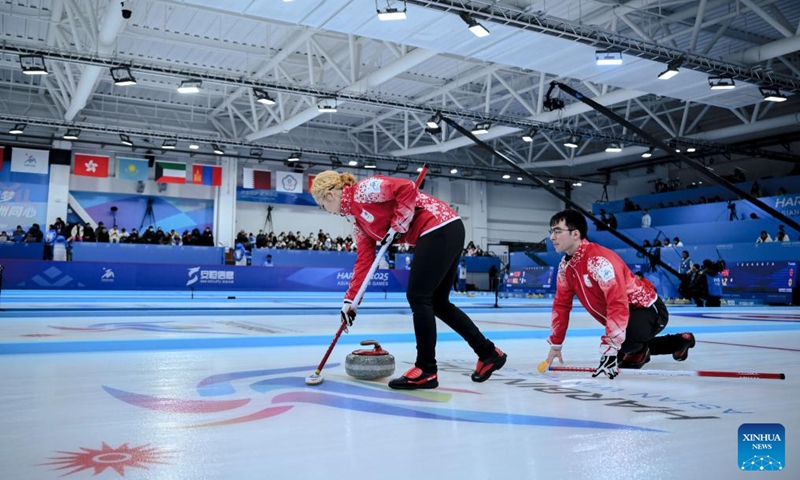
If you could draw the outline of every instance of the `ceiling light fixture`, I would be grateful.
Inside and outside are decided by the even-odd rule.
[[[735,89],[735,84],[734,79],[730,76],[715,76],[713,77],[708,77],[708,82],[711,90],[720,90]]]
[[[648,158],[652,157],[652,156],[654,149],[655,148],[651,147],[640,156],[643,158]]]
[[[47,75],[48,72],[45,64],[44,57],[40,55],[19,55],[19,61],[23,74],[28,75]]]
[[[564,147],[571,148],[571,149],[578,148],[578,144],[579,138],[576,136],[571,136],[568,140],[563,143]]]
[[[490,35],[489,29],[487,29],[470,15],[467,13],[461,13],[460,16],[463,21],[467,24],[469,29],[475,36],[480,37],[484,37]]]
[[[286,161],[291,163],[298,162],[299,162],[300,158],[301,158],[302,154],[298,152],[292,152],[289,156]]]
[[[225,153],[223,149],[217,144],[216,143],[212,143],[212,149],[214,153],[218,155],[222,155]]]
[[[78,129],[68,129],[67,132],[61,137],[65,140],[78,140],[81,131]]]
[[[536,127],[532,127],[528,133],[523,134],[522,139],[525,142],[532,142],[534,137],[538,131]]]
[[[136,85],[137,82],[131,73],[129,66],[122,66],[120,67],[110,68],[110,73],[115,85],[120,86],[125,86]]]
[[[10,129],[8,133],[14,135],[18,135],[23,133],[27,125],[25,124],[15,124],[15,126],[14,127]]]
[[[439,124],[442,118],[441,116],[441,112],[437,111],[426,123],[427,128],[432,129],[437,129],[439,128]]]
[[[477,123],[471,132],[474,135],[480,135],[488,133],[489,130],[491,126],[491,122],[483,122],[481,123]]]
[[[397,172],[404,171],[408,170],[409,166],[408,162],[399,162],[396,167],[396,170]]]
[[[184,94],[196,93],[200,92],[200,89],[202,85],[202,81],[198,80],[183,80],[180,85],[177,89],[178,92]]]
[[[762,87],[758,90],[760,90],[764,101],[779,102],[783,102],[787,100],[787,97],[781,94],[779,89],[775,87]]]
[[[456,168],[452,168],[450,171],[451,174],[456,174],[458,173],[458,169]]]
[[[162,144],[161,148],[164,149],[169,150],[173,150],[176,148],[177,144],[177,140],[175,139],[165,139],[162,143]]]
[[[369,169],[375,169],[378,167],[377,166],[374,160],[366,160],[364,164],[364,168]]]
[[[685,57],[682,56],[671,61],[667,65],[667,69],[658,75],[658,79],[667,80],[675,76],[679,73],[679,68],[683,63]]]
[[[696,147],[692,146],[689,146],[686,151],[688,152],[686,153],[692,153],[696,152]]]
[[[618,153],[622,151],[622,147],[621,144],[615,143],[611,143],[606,147],[605,152],[612,153]]]
[[[378,7],[378,0],[376,0],[375,3],[378,16],[379,20],[386,21],[407,20],[407,5],[405,0],[402,1],[403,6],[402,11],[398,8],[390,6],[391,1],[387,0],[386,3],[386,7],[382,9]]]
[[[511,178],[511,175],[509,174],[505,174],[501,177],[504,179],[506,179],[506,180]]]
[[[353,167],[358,166],[358,161],[353,159],[348,162],[348,166],[349,166]]]
[[[257,102],[267,106],[271,106],[276,104],[276,101],[270,96],[268,92],[262,89],[254,88],[253,91],[256,97]]]
[[[200,147],[200,145],[195,143],[192,143],[187,147],[191,150],[198,150]]]
[[[125,134],[121,134],[119,135],[121,143],[127,146],[133,146],[133,143],[129,135]]]
[[[337,99],[334,97],[322,97],[318,99],[318,103],[317,107],[319,112],[324,113],[333,113],[337,112]]]
[[[333,168],[337,168],[342,166],[342,163],[338,156],[332,155],[328,158],[330,158],[331,165]]]
[[[620,51],[610,50],[596,50],[595,56],[596,60],[596,65],[600,66],[619,65],[623,63],[622,53]]]

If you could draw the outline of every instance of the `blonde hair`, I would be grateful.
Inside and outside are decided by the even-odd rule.
[[[356,183],[355,177],[351,174],[347,172],[340,173],[332,170],[328,170],[320,173],[316,176],[311,186],[310,193],[318,204],[321,203],[322,197],[328,192],[335,189],[341,189],[347,185],[352,185]]]

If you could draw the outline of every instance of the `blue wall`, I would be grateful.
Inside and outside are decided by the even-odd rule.
[[[213,265],[220,265],[224,263],[224,248],[220,247],[198,246],[184,246],[136,244],[101,243],[87,242],[74,242],[72,246],[72,257],[75,262],[102,262],[180,264]]]

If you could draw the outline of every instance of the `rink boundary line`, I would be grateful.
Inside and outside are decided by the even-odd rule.
[[[18,342],[0,343],[0,355],[55,353],[78,353],[202,349],[305,346],[328,345],[332,339],[332,335],[285,335],[185,338],[166,339],[162,338],[127,340],[91,340],[69,341]],[[667,327],[663,333],[678,333],[689,330],[696,334],[792,331],[800,330],[800,325],[791,324],[775,325],[754,324],[756,325],[714,325]],[[358,345],[362,340],[379,338],[381,343],[415,343],[414,333],[368,333],[343,336],[339,343],[349,345]],[[537,339],[544,340],[549,336],[550,332],[546,330],[485,331],[486,336],[494,341],[509,340]],[[570,331],[570,337],[598,337],[604,333],[604,328],[584,328]],[[463,341],[455,332],[443,332],[438,334],[438,341]]]

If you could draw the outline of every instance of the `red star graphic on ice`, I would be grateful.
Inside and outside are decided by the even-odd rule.
[[[131,448],[126,443],[116,448],[110,447],[103,441],[101,450],[80,447],[81,452],[57,452],[66,455],[61,457],[50,457],[51,462],[39,465],[60,465],[54,470],[74,469],[61,476],[67,476],[85,470],[94,469],[94,475],[101,473],[108,468],[113,468],[120,476],[125,477],[124,467],[148,469],[147,464],[168,464],[161,460],[173,452],[165,451],[160,451],[156,448],[148,448],[150,444]]]

